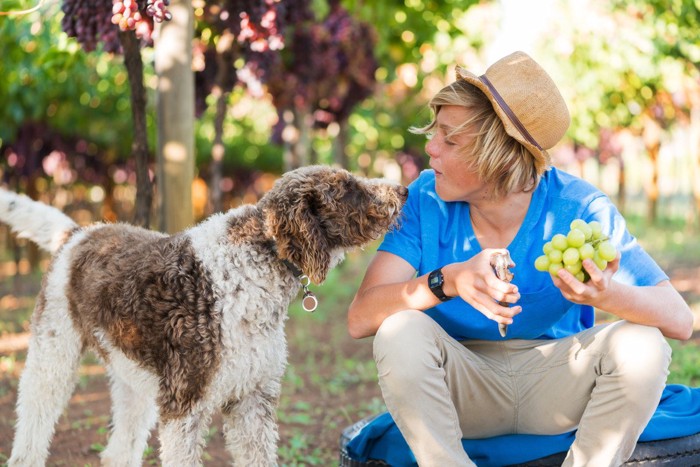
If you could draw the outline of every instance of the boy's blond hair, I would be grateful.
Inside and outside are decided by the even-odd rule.
[[[492,195],[497,198],[503,197],[509,193],[521,191],[532,191],[537,185],[544,171],[538,173],[533,156],[523,145],[507,134],[502,122],[494,110],[490,101],[478,88],[464,80],[458,80],[439,91],[431,100],[429,104],[433,112],[433,120],[425,127],[413,127],[409,129],[414,133],[431,135],[436,129],[437,115],[442,107],[450,105],[464,107],[468,118],[447,137],[468,132],[472,136],[470,144],[460,148],[465,158],[465,162],[479,177],[482,181],[492,187]]]

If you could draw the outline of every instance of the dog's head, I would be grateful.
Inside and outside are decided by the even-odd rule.
[[[309,166],[286,173],[260,201],[259,205],[264,212],[267,236],[275,238],[280,258],[294,263],[316,284],[323,282],[328,272],[345,251],[358,247],[378,238],[396,223],[408,193],[406,187],[379,179],[367,179],[356,176],[345,170],[321,166]]]

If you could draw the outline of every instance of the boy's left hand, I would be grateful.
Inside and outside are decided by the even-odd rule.
[[[591,279],[584,283],[576,279],[570,272],[563,268],[558,271],[557,276],[551,276],[556,287],[559,288],[565,298],[570,301],[579,304],[585,304],[595,306],[595,304],[609,289],[612,277],[619,268],[619,263],[621,256],[619,252],[616,259],[608,263],[606,269],[602,272],[590,258],[583,261],[583,267],[588,273]]]

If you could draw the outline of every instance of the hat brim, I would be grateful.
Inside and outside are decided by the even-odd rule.
[[[550,157],[546,150],[541,149],[526,140],[526,139],[512,122],[507,114],[501,107],[489,88],[479,77],[458,65],[457,70],[457,75],[458,79],[462,79],[473,85],[479,89],[486,95],[495,111],[502,122],[507,133],[521,144],[534,156],[537,168],[545,167],[549,165]]]

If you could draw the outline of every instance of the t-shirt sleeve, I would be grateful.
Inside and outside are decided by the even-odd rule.
[[[420,202],[420,196],[419,179],[408,186],[409,192],[408,198],[403,207],[398,226],[387,233],[378,250],[392,253],[402,258],[418,270],[421,262],[422,254],[421,235],[420,212],[419,206]]]
[[[669,278],[656,262],[642,247],[634,236],[628,231],[625,219],[608,197],[602,195],[595,198],[588,207],[587,221],[598,220],[602,225],[603,233],[610,237],[611,242],[621,254],[620,266],[615,275],[615,280],[627,284],[637,286],[650,286],[655,285]]]

